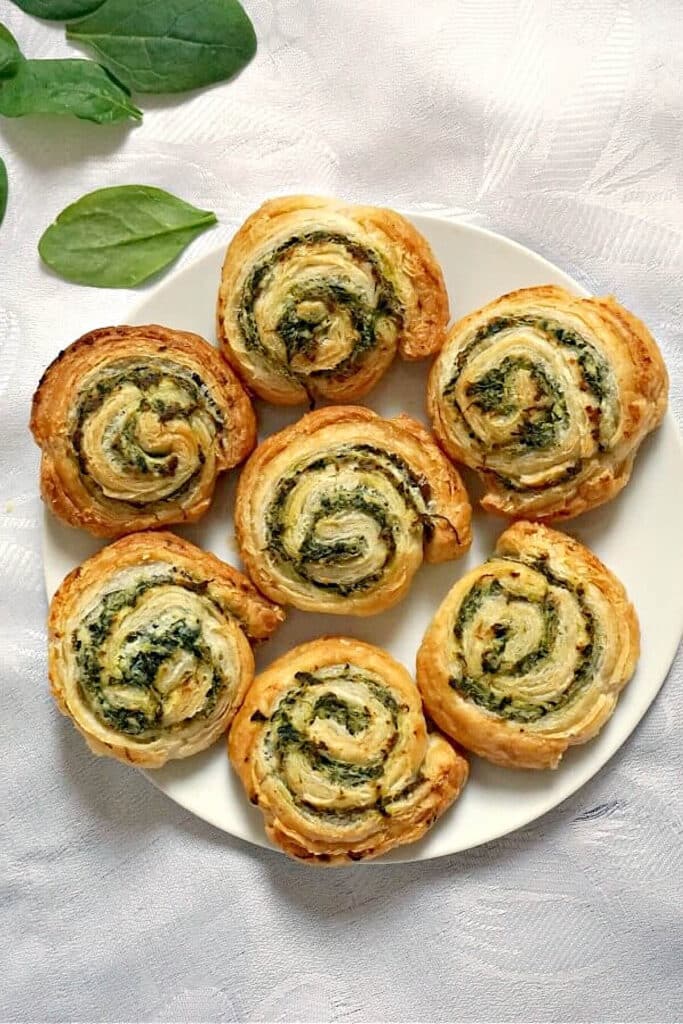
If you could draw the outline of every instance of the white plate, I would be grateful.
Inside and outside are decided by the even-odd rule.
[[[572,521],[566,529],[590,546],[626,585],[640,616],[643,637],[641,661],[610,722],[593,742],[569,751],[556,772],[507,771],[473,757],[470,780],[461,798],[422,841],[383,858],[398,861],[427,859],[471,848],[517,829],[551,809],[591,778],[630,735],[660,689],[675,653],[683,625],[683,592],[671,586],[672,556],[681,549],[678,519],[683,502],[683,452],[675,423],[669,413],[659,431],[642,446],[630,485],[610,505]],[[505,521],[475,512],[474,542],[468,555],[459,562],[421,568],[404,603],[377,617],[362,619],[289,611],[288,620],[275,637],[257,650],[257,664],[261,668],[294,645],[325,633],[349,634],[384,647],[414,672],[415,654],[426,627],[449,588],[460,575],[488,557]],[[454,318],[512,289],[551,282],[587,294],[577,283],[547,261],[512,241],[471,226],[420,216],[410,217],[430,242],[444,272]],[[148,774],[151,781],[177,803],[226,832],[265,847],[261,814],[249,804],[231,768],[222,742],[202,754]],[[212,252],[183,271],[170,275],[130,311],[130,324],[164,323],[214,339],[214,306],[223,252]],[[403,411],[423,419],[427,365],[396,363],[365,403],[389,417]],[[45,515],[44,556],[47,591],[51,596],[65,574],[102,544],[94,539]],[[232,509],[236,472],[220,482],[211,512],[199,525],[177,531],[233,564],[240,564],[233,538]],[[302,411],[271,409],[260,403],[261,435],[266,435],[297,419]],[[468,474],[469,489],[476,495],[476,486]]]

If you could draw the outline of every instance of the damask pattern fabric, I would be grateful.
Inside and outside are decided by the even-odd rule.
[[[10,1021],[469,1021],[677,1021],[683,1017],[680,983],[681,770],[683,766],[683,663],[679,657],[662,692],[635,734],[592,782],[541,820],[488,846],[431,863],[363,867],[320,873],[229,838],[175,806],[142,776],[112,761],[95,759],[53,705],[47,685],[37,450],[27,430],[30,398],[41,371],[60,349],[92,327],[121,322],[140,294],[72,287],[40,268],[36,244],[48,222],[73,199],[97,187],[136,182],[161,186],[218,215],[219,227],[202,235],[180,259],[179,268],[227,241],[246,215],[268,195],[307,192],[451,217],[506,234],[555,261],[597,295],[612,291],[647,323],[665,353],[672,379],[671,405],[680,425],[683,411],[681,140],[683,8],[679,0],[574,0],[243,0],[259,35],[259,53],[237,80],[186,96],[146,97],[144,123],[132,129],[44,118],[1,122],[0,151],[8,166],[11,202],[0,235],[0,468],[2,806],[0,828],[0,1019]],[[32,57],[73,55],[59,25],[39,22],[2,0],[0,16]]]

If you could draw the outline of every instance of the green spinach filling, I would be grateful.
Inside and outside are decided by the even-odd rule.
[[[471,589],[461,604],[453,626],[453,633],[457,644],[461,645],[466,630],[481,607],[491,598],[504,596],[507,604],[535,604],[543,624],[542,633],[536,648],[514,662],[506,658],[506,650],[512,635],[512,627],[506,622],[492,623],[491,636],[481,658],[481,674],[477,677],[468,674],[466,659],[460,650],[455,654],[459,672],[450,676],[449,685],[465,698],[504,719],[526,723],[537,722],[546,715],[565,707],[572,702],[593,677],[601,652],[595,618],[585,600],[582,588],[574,586],[551,571],[545,558],[529,563],[533,569],[542,574],[550,585],[569,591],[579,606],[587,640],[577,651],[579,656],[569,685],[552,699],[535,702],[524,700],[496,689],[495,676],[500,673],[509,679],[522,678],[553,657],[558,634],[559,614],[552,594],[548,592],[541,600],[535,600],[521,595],[508,593],[503,585],[494,577],[482,577]]]
[[[150,359],[143,364],[131,365],[129,361],[111,364],[103,370],[98,380],[81,392],[73,415],[70,440],[82,479],[90,490],[101,492],[101,487],[91,471],[83,445],[84,429],[89,418],[100,409],[108,397],[124,386],[133,385],[139,394],[136,404],[106,425],[103,436],[104,455],[122,471],[164,479],[172,479],[176,474],[179,464],[178,456],[170,452],[147,451],[143,446],[137,430],[140,414],[151,412],[164,424],[180,421],[190,422],[197,415],[202,415],[211,426],[214,436],[220,435],[225,426],[223,414],[200,375],[181,365],[160,359]],[[194,488],[206,461],[206,453],[199,447],[196,469],[174,489],[156,494],[148,501],[125,500],[121,503],[135,509],[177,499]],[[168,384],[173,386],[173,399],[168,394]]]
[[[343,596],[369,589],[381,581],[386,568],[394,559],[399,537],[404,527],[398,518],[391,513],[382,494],[360,481],[355,487],[336,487],[318,498],[315,507],[307,509],[307,527],[295,554],[288,545],[287,506],[303,475],[323,471],[332,464],[338,468],[351,467],[363,472],[383,475],[400,495],[408,510],[413,513],[413,528],[428,536],[432,527],[429,509],[431,489],[427,480],[413,471],[401,457],[368,444],[359,444],[341,448],[335,454],[318,457],[281,479],[266,513],[267,544],[270,555],[298,578],[319,588]],[[331,539],[319,537],[318,527],[321,522],[335,515],[343,516],[353,512],[358,512],[377,523],[379,537],[385,552],[381,566],[374,571],[347,582],[319,579],[319,568],[327,566],[344,566],[363,558],[368,549],[369,537],[361,535]]]
[[[370,716],[365,710],[357,708],[343,701],[336,695],[328,692],[317,699],[313,709],[313,719],[317,718],[334,720],[344,727],[349,734],[353,736],[365,730],[370,722]]]
[[[377,345],[382,325],[392,324],[397,334],[403,328],[404,312],[394,285],[386,274],[381,257],[376,252],[341,234],[315,229],[289,237],[252,268],[243,285],[238,320],[245,347],[282,375],[301,384],[305,377],[343,380],[355,373],[364,356]],[[286,354],[285,365],[262,343],[254,311],[259,296],[271,286],[278,266],[289,258],[300,247],[314,247],[321,244],[331,244],[341,247],[350,259],[367,267],[374,286],[374,301],[370,304],[366,296],[359,294],[350,280],[339,277],[315,277],[293,285],[275,328]],[[354,339],[352,351],[334,367],[326,369],[313,369],[307,374],[297,373],[291,364],[295,356],[302,356],[314,364],[318,346],[327,336],[334,317],[341,312],[347,315]]]
[[[311,817],[323,817],[344,824],[373,811],[386,815],[393,804],[407,797],[424,780],[419,773],[400,792],[389,795],[381,792],[381,783],[388,761],[399,739],[400,717],[408,710],[406,705],[399,704],[387,688],[360,669],[346,664],[339,675],[329,676],[324,672],[296,672],[295,678],[298,685],[286,693],[269,719],[263,742],[265,750],[282,784],[286,786],[292,800],[301,812]],[[391,719],[391,729],[381,749],[363,763],[344,761],[332,756],[323,742],[312,738],[309,728],[318,720],[332,719],[353,738],[360,737],[372,724],[372,709],[344,699],[326,688],[331,682],[356,683],[362,696],[363,691],[385,708]],[[318,807],[288,786],[283,768],[286,760],[293,755],[303,757],[313,771],[327,781],[345,790],[352,789],[374,782],[377,786],[377,795],[373,803],[343,810]]]
[[[556,443],[560,429],[568,425],[569,417],[566,403],[559,388],[542,367],[526,358],[507,356],[498,366],[491,369],[466,389],[467,397],[484,412],[492,412],[501,417],[509,417],[517,411],[514,383],[515,372],[521,370],[527,371],[536,389],[534,405],[525,410],[526,416],[514,436],[515,442],[522,447],[536,449],[545,449]]]
[[[521,356],[506,356],[497,367],[493,367],[466,388],[466,396],[469,402],[485,413],[490,413],[502,418],[511,416],[519,410],[515,386],[515,375],[521,370],[528,371],[537,392],[532,403],[524,409],[524,420],[507,443],[493,446],[492,451],[503,449],[522,454],[528,450],[542,451],[553,447],[569,422],[569,413],[560,383],[552,379],[540,364]],[[531,327],[573,354],[580,371],[582,389],[593,396],[593,435],[598,442],[599,451],[607,447],[600,436],[602,420],[611,416],[615,392],[612,374],[608,363],[595,347],[577,332],[550,319],[536,316],[499,316],[480,326],[456,358],[452,374],[443,392],[473,441],[479,441],[456,397],[458,383],[468,361],[477,349],[499,333],[522,326]],[[534,485],[524,485],[492,470],[487,470],[505,486],[520,492],[545,490],[571,478],[581,472],[584,462],[580,459],[568,467],[561,477]]]
[[[205,588],[179,575],[160,574],[106,594],[72,634],[72,645],[75,655],[81,696],[101,722],[121,732],[144,740],[148,734],[163,727],[164,695],[157,687],[160,673],[179,652],[185,651],[193,656],[195,673],[202,667],[211,679],[202,707],[192,718],[205,717],[211,713],[226,682],[222,666],[214,661],[209,647],[203,642],[200,621],[180,618],[168,623],[152,621],[124,635],[114,665],[104,666],[104,652],[122,611],[135,609],[145,594],[156,587],[169,585],[202,594]]]

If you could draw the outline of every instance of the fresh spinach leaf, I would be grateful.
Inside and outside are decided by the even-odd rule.
[[[141,185],[126,185],[102,189],[88,194],[64,210],[42,236],[39,243],[39,252],[45,263],[61,276],[76,283],[100,287],[128,288],[139,284],[172,262],[197,235],[216,222],[215,213],[200,210],[160,189]]]
[[[21,60],[13,77],[0,81],[0,115],[12,118],[35,114],[66,114],[100,124],[112,124],[130,119],[141,120],[142,114],[132,103],[127,92],[103,67],[92,61],[77,59],[58,60]]]
[[[14,75],[22,59],[21,51],[15,39],[11,33],[4,25],[0,23],[0,79]]]
[[[101,4],[103,0],[13,0],[16,6],[33,16],[48,20],[65,21],[81,17],[90,13]]]
[[[67,38],[90,46],[112,73],[132,90],[151,93],[178,92],[193,89],[231,77],[249,62],[256,50],[256,37],[250,20],[237,0],[106,0],[93,13],[67,27]]]
[[[0,158],[0,225],[2,224],[6,210],[8,197],[8,180],[6,166],[2,158]]]

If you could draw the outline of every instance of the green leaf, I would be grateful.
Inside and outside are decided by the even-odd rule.
[[[109,69],[132,90],[151,93],[177,92],[192,89],[231,77],[250,61],[256,50],[256,37],[250,20],[237,0],[106,0],[93,14],[67,27],[67,37],[90,46]]]
[[[92,61],[76,59],[59,60],[22,60],[14,76],[0,82],[0,114],[9,117],[20,117],[33,114],[66,114],[100,124],[112,124],[130,119],[141,120],[142,114],[132,103],[127,92],[103,67]]]
[[[7,207],[8,193],[8,179],[6,166],[2,158],[0,158],[0,225],[2,224]]]
[[[81,17],[88,14],[101,5],[102,0],[13,0],[16,6],[33,16],[48,20],[65,21]]]
[[[0,79],[14,75],[22,59],[21,51],[15,39],[11,33],[4,25],[0,23]]]
[[[215,213],[200,210],[160,189],[141,185],[126,185],[103,189],[87,194],[63,211],[43,235],[39,243],[39,252],[45,263],[61,276],[76,283],[100,287],[127,288],[139,284],[172,262],[197,235],[216,222]]]

